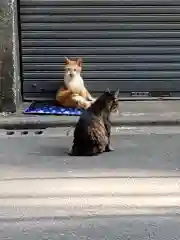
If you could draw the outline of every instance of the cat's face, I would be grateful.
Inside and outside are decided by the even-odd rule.
[[[80,75],[82,68],[82,59],[72,60],[71,60],[67,58],[65,58],[65,76],[72,79],[74,77],[77,75]]]

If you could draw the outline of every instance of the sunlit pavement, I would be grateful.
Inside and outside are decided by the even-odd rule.
[[[112,140],[115,151],[95,157],[67,157],[67,151],[71,145],[72,137],[66,137],[66,131],[58,129],[49,130],[41,136],[34,136],[32,132],[27,136],[22,136],[18,133],[13,136],[7,136],[0,132],[0,239],[28,240],[33,239],[88,239],[97,240],[104,239],[141,240],[152,239],[171,240],[180,239],[179,217],[180,207],[180,130],[176,128],[157,128],[149,127],[145,128],[114,128]]]

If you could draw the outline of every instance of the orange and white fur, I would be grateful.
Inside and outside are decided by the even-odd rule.
[[[60,105],[64,106],[65,107],[72,107],[87,108],[96,100],[91,95],[86,88],[84,84],[83,78],[81,77],[82,65],[82,59],[72,60],[65,58],[65,66],[64,83],[64,87],[59,89],[57,92],[56,97],[56,101],[58,101]]]

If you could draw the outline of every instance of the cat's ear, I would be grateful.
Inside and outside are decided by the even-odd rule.
[[[114,98],[116,98],[116,100],[119,96],[119,91],[120,93],[119,89],[117,89],[114,94]]]
[[[109,94],[111,93],[109,88],[107,88],[105,92]]]
[[[82,58],[78,58],[76,61],[78,66],[82,67],[80,66],[82,66],[82,62],[83,62]]]
[[[65,57],[64,61],[65,65],[69,64],[70,60],[69,61],[68,57]]]

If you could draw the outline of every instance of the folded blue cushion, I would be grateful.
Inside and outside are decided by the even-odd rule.
[[[57,115],[74,116],[80,116],[82,114],[83,110],[84,109],[72,108],[68,108],[60,106],[50,102],[33,102],[29,107],[24,110],[24,114],[29,114],[46,115]]]

